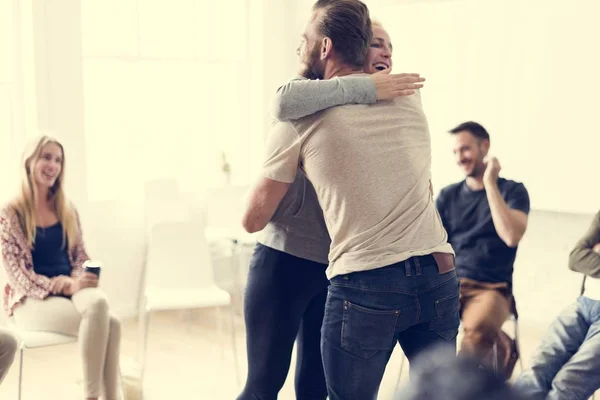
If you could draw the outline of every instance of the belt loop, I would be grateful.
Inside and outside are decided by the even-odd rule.
[[[405,274],[406,276],[410,276],[412,275],[410,263],[410,259],[407,259],[405,262]]]
[[[415,264],[415,269],[417,277],[418,276],[422,274],[421,270],[420,261],[418,256],[412,257]]]

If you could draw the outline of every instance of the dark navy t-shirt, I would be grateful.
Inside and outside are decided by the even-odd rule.
[[[456,268],[458,276],[489,283],[507,282],[512,285],[513,264],[515,260],[517,249],[508,247],[497,234],[493,222],[485,190],[473,191],[467,186],[466,180],[443,188],[435,202],[448,235],[449,241],[453,247],[456,254]],[[519,210],[528,214],[530,210],[529,196],[524,184],[499,177],[498,183],[499,191],[509,208]]]
[[[61,275],[70,276],[71,269],[66,248],[62,246],[63,236],[63,228],[60,222],[52,226],[45,228],[37,227],[34,249],[32,250],[33,268],[35,273],[52,278]]]

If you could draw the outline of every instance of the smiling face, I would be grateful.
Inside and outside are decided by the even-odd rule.
[[[465,130],[454,134],[454,147],[453,151],[455,155],[457,164],[459,165],[467,177],[481,177],[485,171],[486,165],[485,167],[484,159],[487,154],[489,147],[489,141],[485,139],[479,139],[470,132]]]
[[[42,147],[32,170],[32,180],[37,185],[39,189],[46,191],[54,186],[57,182],[61,175],[63,167],[63,148],[57,143],[53,142],[49,142]]]
[[[372,38],[364,67],[364,71],[371,74],[383,69],[392,68],[392,54],[393,48],[390,37],[383,27],[378,24],[373,24],[373,38]]]

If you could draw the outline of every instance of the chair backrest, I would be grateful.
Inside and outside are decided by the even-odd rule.
[[[178,221],[185,220],[187,216],[187,208],[182,193],[181,193],[176,179],[167,178],[149,181],[145,183],[145,204],[146,224],[149,231],[155,223],[167,221]]]
[[[205,191],[204,204],[206,216],[206,228],[227,230],[231,232],[237,232],[242,230],[241,223],[241,218],[244,207],[243,199],[249,188],[248,186],[226,186],[217,188],[210,188]]]
[[[195,221],[175,221],[171,222],[161,222],[152,226],[149,239],[145,275],[145,286],[147,290],[200,289],[214,285],[214,273],[208,246],[205,235],[203,226]]]

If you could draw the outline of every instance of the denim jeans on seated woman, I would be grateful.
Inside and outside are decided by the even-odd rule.
[[[395,346],[398,341],[410,362],[423,350],[434,344],[443,343],[449,344],[455,352],[459,320],[459,284],[455,270],[443,273],[438,273],[438,266],[433,256],[420,256],[382,268],[336,276],[331,280],[325,310],[321,342],[323,361],[330,400],[375,400],[386,365]]]
[[[600,389],[600,302],[583,296],[569,306],[558,316],[544,336],[541,343],[534,353],[531,364],[531,368],[522,373],[516,382],[515,387],[524,394],[533,399],[564,400],[586,400],[591,397],[596,390]]]

